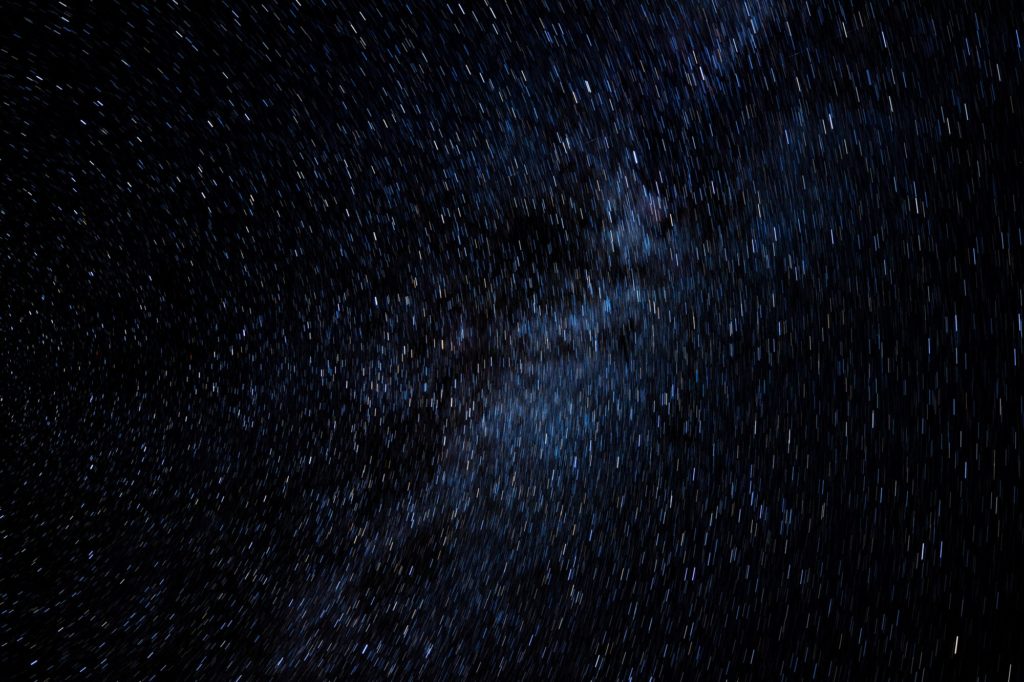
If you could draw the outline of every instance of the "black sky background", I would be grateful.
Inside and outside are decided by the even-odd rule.
[[[10,679],[103,678],[494,679],[1012,679],[1021,673],[1022,444],[1021,129],[1021,11],[950,3],[692,3],[682,7],[635,2],[364,6],[327,2],[256,8],[199,4],[14,6],[3,26],[0,209],[0,405],[10,424],[3,464],[1,644]]]

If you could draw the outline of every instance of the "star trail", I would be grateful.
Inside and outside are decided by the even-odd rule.
[[[4,679],[1011,680],[1024,676],[1022,471],[1024,326],[1023,11],[974,2],[734,0],[349,3],[306,0],[292,3],[14,3],[0,40],[0,283],[0,411],[8,424],[0,508],[0,665]]]

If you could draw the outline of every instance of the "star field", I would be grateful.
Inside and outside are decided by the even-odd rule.
[[[1022,138],[1023,12],[979,3],[720,1],[346,3],[305,1],[289,4],[43,4],[11,8],[0,44],[0,283],[0,409],[9,423],[0,510],[0,657],[5,679],[213,679],[1015,680],[1024,673],[1022,480],[1024,327]]]

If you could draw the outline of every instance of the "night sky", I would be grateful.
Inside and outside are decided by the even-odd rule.
[[[5,3],[0,32],[0,441],[0,674],[6,679],[203,679],[1024,680],[1024,374],[1024,9],[978,2],[748,0],[326,3]]]

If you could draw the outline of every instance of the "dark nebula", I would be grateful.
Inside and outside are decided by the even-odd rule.
[[[1024,679],[1024,461],[1024,133],[1024,10],[979,2],[730,0],[682,2],[303,2],[287,3],[16,3],[5,8],[0,46],[0,411],[6,423],[0,508],[0,675],[5,679],[210,679],[1009,680]]]

